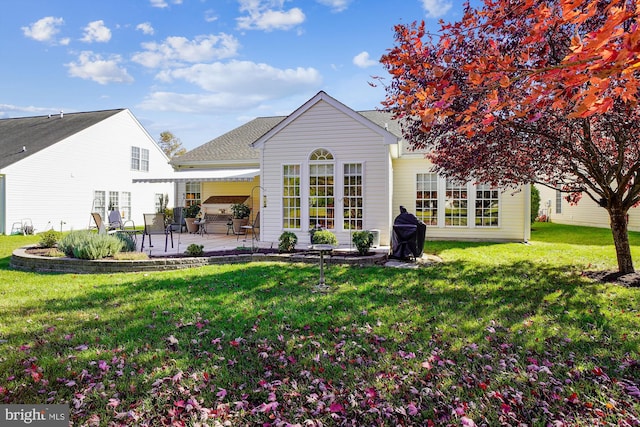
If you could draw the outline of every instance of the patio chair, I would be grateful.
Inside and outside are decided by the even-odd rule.
[[[96,212],[92,212],[91,214],[94,221],[99,234],[113,234],[120,230],[115,229],[111,229],[111,228],[106,226],[102,218],[101,214]]]
[[[145,226],[144,226],[143,237],[141,247],[142,252],[144,248],[145,236],[148,236],[149,243],[149,247],[153,247],[151,240],[151,235],[165,235],[165,253],[167,250],[169,236],[171,239],[172,248],[174,247],[172,230],[170,225],[165,225],[165,215],[161,213],[157,213],[155,214],[143,214]]]
[[[109,212],[109,229],[118,229],[123,231],[128,230],[135,229],[135,224],[132,219],[127,220],[123,220],[123,219],[119,210],[114,210]]]
[[[246,236],[250,231],[253,235],[253,239],[254,238],[259,241],[259,236],[256,232],[256,229],[260,229],[260,210],[256,215],[256,216],[253,223],[248,225],[241,226],[240,229],[243,231],[237,235],[237,241],[238,239],[240,234],[244,234]]]
[[[172,231],[177,231],[182,233],[183,229],[187,232],[187,227],[184,215],[184,207],[174,207],[173,210],[173,222],[169,225],[172,227]]]

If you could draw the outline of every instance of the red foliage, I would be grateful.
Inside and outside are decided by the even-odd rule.
[[[453,24],[443,24],[437,37],[426,33],[424,24],[396,25],[396,46],[381,58],[392,77],[384,105],[403,120],[403,133],[416,149],[429,149],[429,157],[441,174],[461,180],[503,185],[537,182],[558,186],[576,203],[583,192],[611,213],[625,213],[640,202],[640,111],[637,104],[640,85],[640,7],[634,0],[596,1],[584,0],[485,0],[483,6],[477,9],[466,5],[462,19]]]

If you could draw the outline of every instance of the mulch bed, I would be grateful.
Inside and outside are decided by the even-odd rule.
[[[251,248],[243,249],[237,249],[233,249],[210,251],[205,251],[202,256],[205,257],[238,255],[247,255],[251,254]],[[47,256],[52,249],[50,248],[44,248],[34,247],[26,250],[27,254],[42,256]],[[191,256],[184,253],[179,254],[173,253],[171,254],[153,255],[149,258],[181,258]],[[276,248],[256,248],[256,253],[265,254],[277,254],[281,252]],[[338,255],[342,257],[360,257],[357,251],[341,251],[333,254],[334,255]],[[304,254],[309,252],[303,249],[298,249],[292,253]],[[374,252],[371,252],[367,255],[374,255]]]
[[[610,270],[608,271],[584,271],[582,274],[587,277],[600,283],[611,283],[623,286],[632,287],[640,287],[640,272],[626,274],[622,274],[614,270]]]

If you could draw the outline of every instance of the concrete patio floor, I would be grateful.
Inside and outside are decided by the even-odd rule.
[[[183,232],[184,233],[173,232],[173,248],[171,244],[171,237],[169,237],[166,252],[165,249],[165,235],[152,235],[151,240],[152,246],[149,245],[149,236],[145,236],[144,247],[143,251],[151,256],[158,257],[165,255],[172,255],[183,254],[189,245],[193,243],[203,245],[203,252],[213,251],[232,250],[238,248],[254,248],[258,253],[261,248],[278,249],[278,242],[268,242],[255,239],[252,240],[251,235],[229,235],[222,233],[206,233],[202,235]],[[335,251],[356,251],[355,246],[349,247],[349,245],[340,245]],[[370,249],[379,253],[389,253],[389,246],[381,246]],[[307,249],[310,244],[307,240],[297,242],[296,249]],[[137,245],[137,249],[140,251],[143,238],[141,234],[136,235]]]

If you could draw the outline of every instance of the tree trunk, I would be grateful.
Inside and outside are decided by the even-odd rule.
[[[628,236],[627,218],[626,211],[619,209],[609,209],[610,221],[617,258],[619,272],[623,274],[633,273],[635,271],[631,254]]]

